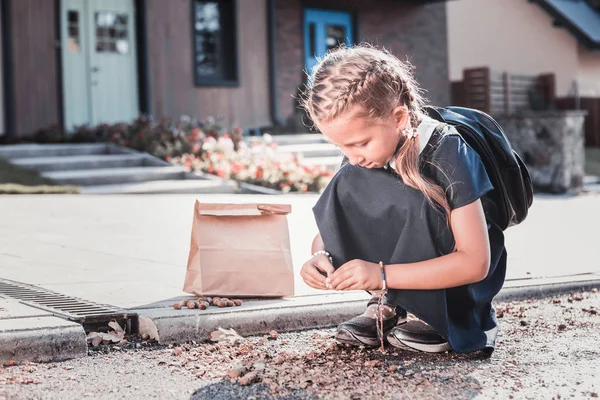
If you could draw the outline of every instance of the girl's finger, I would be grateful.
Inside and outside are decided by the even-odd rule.
[[[352,275],[348,274],[344,279],[340,281],[335,285],[332,287],[336,290],[345,290],[352,285],[356,283],[356,280]]]
[[[308,276],[304,276],[303,278],[306,284],[316,289],[326,290],[327,289],[325,285],[321,282],[313,279],[312,277]]]
[[[329,261],[329,259],[324,260],[320,259],[317,264],[320,269],[325,272],[326,275],[328,276],[332,275],[335,271],[334,267],[333,266]]]
[[[348,263],[346,263],[334,271],[330,276],[331,279],[335,277],[345,273],[350,269],[352,265]]]
[[[325,286],[325,282],[326,278],[325,276],[321,274],[315,265],[311,265],[310,267],[305,270],[305,274],[313,280],[319,282],[324,286]]]
[[[364,289],[358,282],[356,283],[355,283],[343,290],[351,291],[349,290],[362,290]]]
[[[352,271],[350,270],[342,271],[341,273],[338,269],[335,274],[329,277],[325,282],[329,281],[329,286],[330,288],[334,288],[337,290],[341,290],[336,288],[340,285],[340,283],[352,277]]]
[[[340,283],[335,289],[341,291],[346,290],[355,283],[350,279],[349,279]]]

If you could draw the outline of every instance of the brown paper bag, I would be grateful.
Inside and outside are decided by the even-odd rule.
[[[291,206],[279,204],[209,204],[196,201],[195,206],[190,250],[184,287],[183,291],[197,295],[234,297],[239,296],[275,297],[294,296],[294,277],[287,219],[286,215],[291,212]]]

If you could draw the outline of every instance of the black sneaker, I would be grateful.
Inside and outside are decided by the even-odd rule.
[[[419,320],[413,320],[393,328],[387,336],[387,341],[394,347],[406,350],[433,353],[440,353],[452,350],[446,339],[427,324]]]
[[[377,318],[378,296],[373,296],[367,306],[367,310],[362,314],[343,323],[338,326],[335,338],[338,342],[357,346],[377,347],[381,344],[377,334]],[[399,323],[404,323],[406,320],[406,311],[399,307],[389,304],[383,304],[383,334],[384,339],[392,329]]]

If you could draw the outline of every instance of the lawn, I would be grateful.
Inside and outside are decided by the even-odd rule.
[[[589,147],[585,149],[585,171],[586,175],[591,175],[600,176],[600,148],[596,147]]]
[[[66,186],[60,185],[50,179],[42,177],[37,171],[32,170],[13,165],[0,158],[0,194],[74,194],[79,193],[79,188],[74,186]]]

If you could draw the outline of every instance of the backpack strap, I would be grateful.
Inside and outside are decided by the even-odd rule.
[[[420,124],[417,130],[418,137],[419,143],[419,154],[423,153],[423,152],[430,141],[435,132],[436,132],[445,124],[428,116],[424,115]]]

